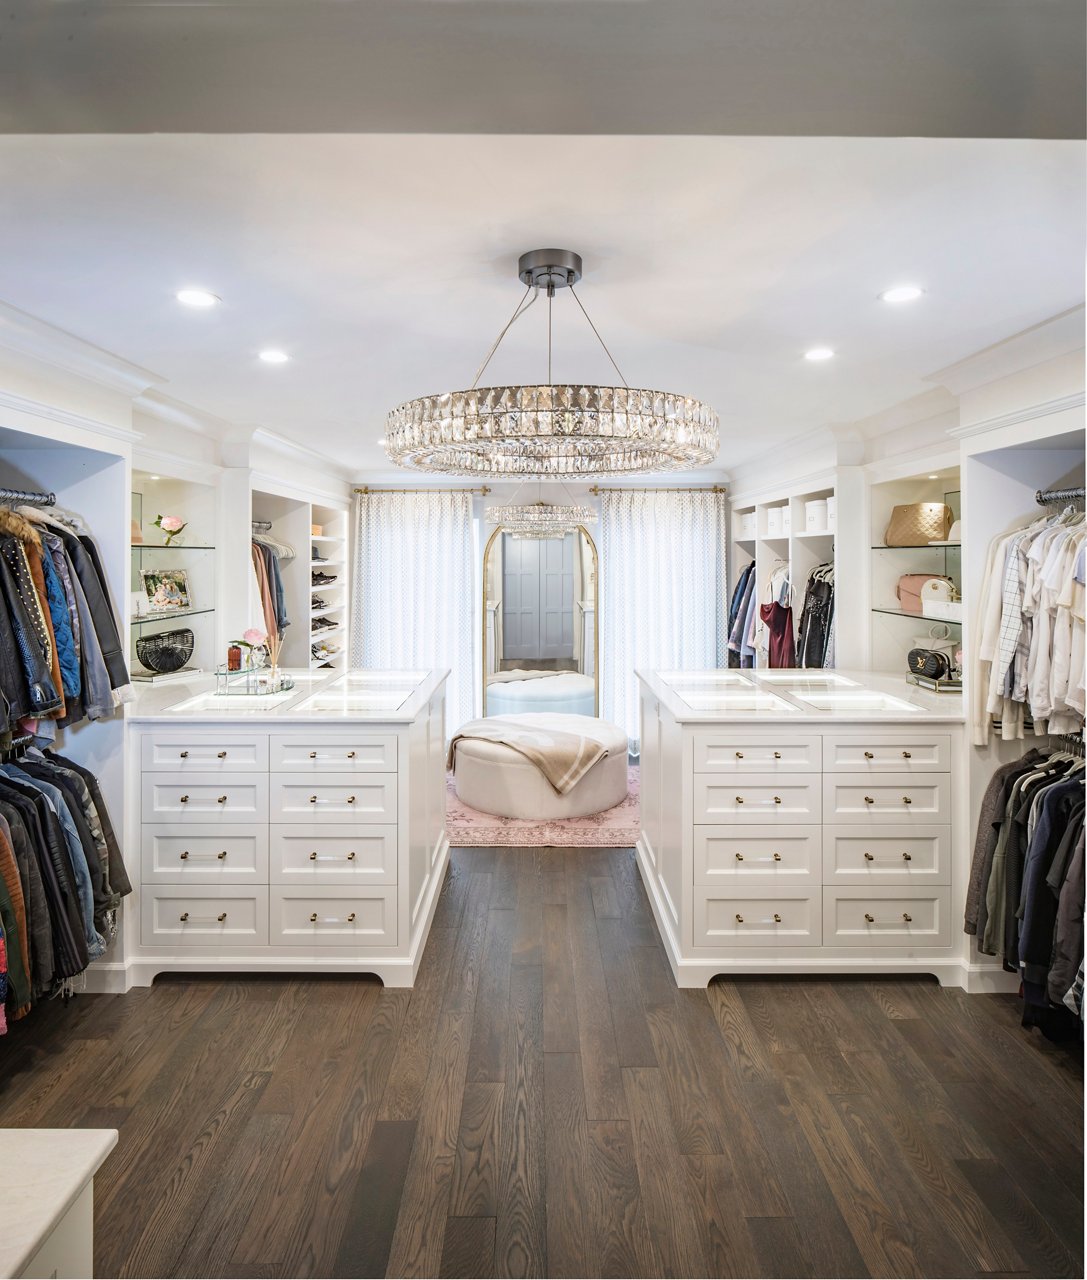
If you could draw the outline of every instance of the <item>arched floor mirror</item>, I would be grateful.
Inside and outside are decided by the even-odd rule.
[[[484,550],[483,595],[483,716],[543,711],[599,716],[599,567],[596,545],[586,529],[579,525],[574,531],[551,537],[523,536],[499,526],[492,533]]]

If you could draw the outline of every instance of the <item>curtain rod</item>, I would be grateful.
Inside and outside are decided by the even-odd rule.
[[[375,494],[406,494],[429,493],[470,493],[485,496],[491,493],[490,487],[485,485],[481,487],[473,487],[440,488],[436,487],[418,488],[373,488],[366,486],[354,488],[353,493],[366,495]]]
[[[656,493],[663,492],[681,493],[694,492],[708,492],[724,494],[728,491],[726,486],[716,485],[710,486],[696,486],[667,488],[655,487],[646,488],[633,486],[625,487],[612,487],[608,488],[594,485],[588,491],[595,496],[608,492],[641,493],[652,492]]]

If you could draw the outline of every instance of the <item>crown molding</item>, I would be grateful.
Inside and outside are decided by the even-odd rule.
[[[1085,309],[1081,304],[984,349],[960,361],[927,375],[925,381],[945,387],[957,397],[984,385],[1084,348]]]
[[[157,390],[149,389],[133,400],[133,410],[172,426],[177,426],[200,435],[218,440],[223,438],[232,428],[232,423],[206,412]]]
[[[152,473],[160,473],[171,478],[207,485],[213,485],[223,468],[216,464],[198,460],[153,446],[140,445],[134,448],[132,458],[133,468]]]
[[[153,385],[165,383],[165,378],[94,345],[75,335],[51,325],[4,302],[0,302],[0,346],[21,355],[28,357],[131,397],[139,395]]]
[[[254,491],[274,494],[306,502],[316,502],[343,510],[349,510],[351,503],[350,494],[333,490],[325,490],[305,482],[297,483],[274,473],[252,470],[251,475],[251,486]]]
[[[95,419],[88,416],[69,411],[4,390],[0,389],[0,407],[23,413],[106,438],[131,444],[143,439],[140,433]]]
[[[996,431],[1025,422],[1083,406],[1087,400],[1082,390],[1074,393],[1048,401],[1032,405],[987,419],[950,429],[948,434],[956,439],[966,439]]]
[[[252,439],[253,443],[263,445],[273,451],[289,458],[294,458],[310,466],[316,466],[348,484],[352,483],[353,468],[307,446],[299,444],[280,434],[262,427],[257,427],[253,432]]]

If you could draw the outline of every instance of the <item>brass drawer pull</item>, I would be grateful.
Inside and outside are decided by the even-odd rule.
[[[736,913],[735,917],[736,921],[741,924],[744,922],[742,915]]]
[[[745,754],[741,751],[736,751],[734,756],[738,759],[743,759]]]
[[[744,861],[744,855],[739,852],[735,852],[735,859],[738,861]]]
[[[908,852],[903,852],[902,856],[903,860],[908,862],[912,860],[912,855]]]
[[[904,805],[908,805],[912,804],[912,800],[910,796],[907,795],[902,797]]]
[[[336,924],[345,923],[353,923],[356,918],[356,913],[352,912],[347,916],[345,921],[341,921],[339,918],[333,917],[319,919],[318,914],[315,912],[310,915],[310,923]]]
[[[904,912],[902,917],[904,922],[908,923],[912,922],[912,916],[908,913]]]
[[[309,861],[338,861],[338,855],[319,855],[317,851],[312,851],[309,855]],[[355,860],[356,856],[356,851],[351,851],[346,854],[346,860],[351,861]]]
[[[315,750],[308,753],[310,759],[316,759],[318,754]]]
[[[354,750],[347,752],[347,759],[352,760],[356,758],[357,754],[358,753]]]
[[[870,914],[866,912],[864,916],[865,921],[869,923],[874,923],[874,917]]]
[[[741,805],[745,802],[742,796],[735,796],[735,802],[737,805]]]
[[[777,796],[773,796],[773,801],[775,805],[780,805],[783,803],[781,797]]]
[[[863,752],[865,760],[873,760],[875,757],[873,753],[867,750]]]
[[[773,919],[775,923],[781,923],[782,917],[777,913],[773,914]]]
[[[776,862],[780,862],[782,859],[782,855],[777,852],[773,852],[773,860]]]
[[[184,794],[179,797],[179,803],[183,804],[188,803],[190,798],[188,794]]]
[[[228,799],[228,795],[222,795],[217,798],[217,803],[221,805],[226,803]]]
[[[912,753],[907,750],[903,750],[902,755],[904,759],[912,759]]]
[[[189,912],[183,912],[179,918],[180,922],[205,923],[222,923],[226,921],[227,917],[227,913],[223,912],[214,918],[200,918],[190,917]]]
[[[354,804],[356,800],[356,796],[352,795],[347,798],[347,804]]]
[[[865,795],[864,800],[865,805],[873,805],[875,802],[874,798]]]
[[[863,855],[866,861],[871,862],[875,860],[873,855],[869,852],[865,851]]]
[[[778,760],[782,758],[782,752],[775,750],[773,754],[774,759],[778,759]]]
[[[179,753],[181,759],[187,759],[189,755],[189,750],[184,750]]]
[[[217,759],[223,759],[227,758],[228,753],[225,749],[217,753]]]
[[[224,850],[216,854],[197,855],[193,855],[187,850],[181,852],[179,856],[181,860],[198,859],[221,860],[225,860],[228,855],[228,851]]]
[[[309,799],[309,804],[315,804],[319,801],[317,795],[311,795]]]

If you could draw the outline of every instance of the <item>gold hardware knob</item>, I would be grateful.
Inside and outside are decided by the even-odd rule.
[[[865,795],[864,800],[865,804],[869,805],[873,805],[875,802],[874,798]]]
[[[227,918],[227,912],[222,912],[217,918],[219,923],[225,922]]]
[[[774,913],[773,917],[774,923],[781,923],[781,917],[779,913]]]
[[[873,753],[869,751],[864,751],[864,759],[871,760],[875,758]]]
[[[737,805],[743,805],[744,801],[742,796],[736,796],[735,801]]]
[[[355,921],[356,917],[356,913],[352,911],[347,918],[347,922],[351,923]]]
[[[179,856],[181,860],[187,860],[189,857],[189,851],[182,851]]]
[[[350,851],[347,855],[347,860],[352,861],[350,860],[355,860],[356,856],[356,851]]]
[[[355,759],[357,754],[355,750],[353,750],[347,753],[347,759]]]
[[[227,757],[228,752],[224,750],[217,753],[217,759],[223,759]]]
[[[308,754],[310,759],[316,759],[318,754],[316,751],[312,751]]]
[[[743,759],[745,754],[741,751],[736,751],[734,756],[738,759]]]
[[[347,798],[347,804],[354,804],[356,800],[356,796],[352,795]]]
[[[310,917],[310,921],[314,923],[317,922],[318,917],[316,913],[311,913]]]
[[[228,851],[223,849],[217,856],[217,860],[225,860],[228,855]]]
[[[736,914],[735,917],[737,923],[743,923],[743,918],[741,914]]]
[[[912,799],[908,795],[903,797],[903,803],[907,805],[912,804]]]
[[[908,862],[912,860],[912,855],[908,852],[903,852],[902,856],[904,860]]]
[[[189,750],[184,750],[179,753],[181,759],[186,759],[189,755]]]
[[[744,861],[744,855],[739,852],[735,852],[735,859],[738,861]]]
[[[309,860],[316,861],[318,856],[316,851],[312,851],[309,856]]]
[[[868,923],[874,923],[874,918],[870,913],[865,913],[864,918]]]
[[[863,856],[865,860],[870,862],[874,860],[874,855],[867,851],[865,851]]]
[[[908,913],[903,912],[903,920],[908,923],[912,921],[912,916]]]
[[[181,914],[179,918],[181,922],[185,922],[189,919],[189,914],[190,913],[186,912]]]
[[[183,804],[188,802],[190,797],[187,793],[179,797],[179,802]]]
[[[906,750],[903,750],[902,755],[904,759],[912,759],[912,753]]]
[[[782,855],[777,852],[773,852],[773,860],[776,862],[780,862],[782,859]]]
[[[228,798],[227,795],[222,795],[217,798],[217,804],[225,804]]]
[[[782,799],[778,796],[773,796],[773,800],[776,805],[782,804]]]
[[[309,799],[309,803],[316,804],[319,798],[315,795],[311,795]]]
[[[773,755],[774,759],[782,759],[781,751],[774,750]]]

